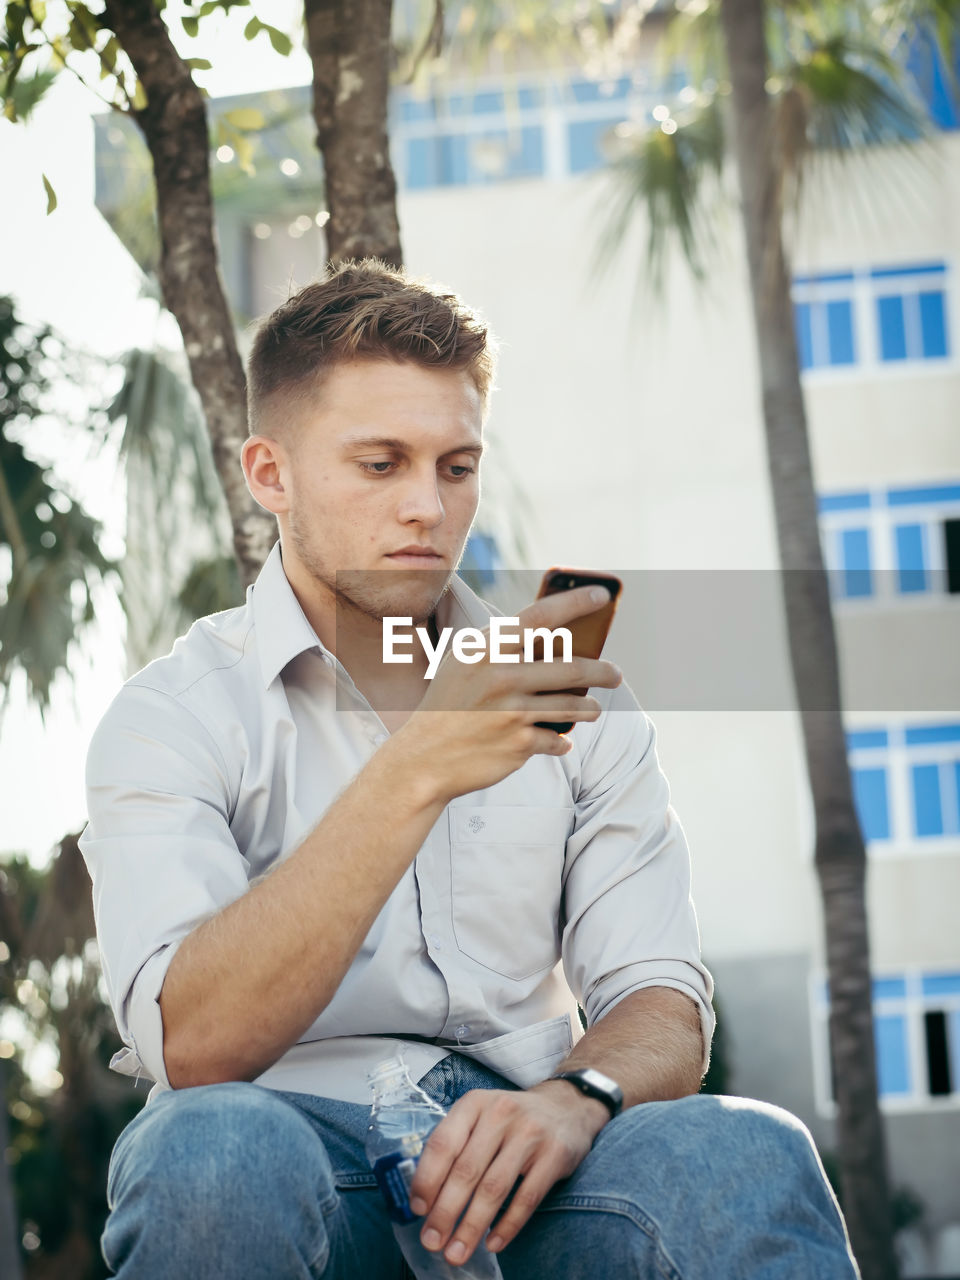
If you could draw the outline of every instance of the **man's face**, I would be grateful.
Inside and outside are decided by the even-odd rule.
[[[382,360],[359,360],[335,366],[312,398],[297,409],[283,480],[287,510],[279,515],[285,568],[308,576],[320,590],[320,598],[377,619],[390,615],[428,619],[458,563],[478,505],[483,403],[468,373]],[[431,554],[401,554],[412,547]]]

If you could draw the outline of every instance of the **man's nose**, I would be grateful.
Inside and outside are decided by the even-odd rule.
[[[434,527],[442,521],[445,513],[440,496],[435,471],[425,475],[414,474],[410,476],[400,500],[397,517],[403,522],[417,521],[429,527]]]

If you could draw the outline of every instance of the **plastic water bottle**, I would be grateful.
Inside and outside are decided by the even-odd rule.
[[[410,1209],[410,1188],[418,1160],[429,1135],[447,1112],[411,1080],[408,1068],[400,1057],[379,1064],[368,1076],[374,1094],[366,1142],[366,1153],[385,1201],[389,1219],[403,1255],[418,1280],[502,1280],[502,1274],[495,1255],[487,1251],[483,1240],[479,1241],[470,1257],[459,1267],[446,1262],[442,1252],[427,1250],[419,1240],[424,1220]]]

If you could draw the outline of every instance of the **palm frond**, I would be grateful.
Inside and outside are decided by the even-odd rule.
[[[8,690],[14,671],[25,675],[28,695],[43,713],[49,704],[51,687],[58,674],[68,669],[71,647],[93,615],[92,591],[116,566],[100,550],[100,525],[75,501],[49,469],[30,456],[25,442],[34,423],[43,419],[49,407],[49,374],[69,367],[64,347],[49,328],[28,327],[18,319],[11,299],[0,296],[0,546],[7,554],[0,582],[0,688]]]
[[[198,618],[234,607],[242,602],[244,593],[235,556],[231,555],[201,560],[193,564],[178,594],[177,599],[184,623],[188,624]]]
[[[657,51],[658,72],[662,81],[668,84],[679,70],[685,82],[711,92],[718,83],[725,80],[727,72],[726,54],[719,18],[719,0],[703,3],[698,1],[691,3],[678,3],[676,13],[667,26]]]
[[[229,518],[214,464],[199,403],[175,354],[138,348],[124,358],[124,382],[105,412],[122,430],[119,446],[127,487],[126,554],[123,565],[123,604],[127,619],[127,654],[131,669],[137,669],[166,649],[179,632],[199,615],[241,603],[243,596],[232,555]]]
[[[119,454],[125,463],[138,465],[142,472],[141,482],[152,492],[141,491],[137,499],[144,502],[154,498],[156,507],[167,501],[174,486],[189,480],[194,505],[201,510],[214,510],[223,501],[198,400],[174,356],[158,350],[134,349],[123,358],[124,378],[120,389],[105,410],[110,421],[123,423]]]
[[[655,287],[662,284],[665,257],[671,241],[676,240],[697,277],[703,277],[705,255],[713,242],[707,204],[710,180],[721,178],[724,152],[724,131],[718,94],[704,95],[685,110],[631,132],[620,126],[618,140],[620,152],[611,162],[604,204],[607,214],[598,238],[596,265],[601,271],[609,268],[633,221],[641,215],[646,223],[646,266]]]
[[[806,107],[806,140],[810,148],[841,149],[916,140],[924,131],[924,113],[902,82],[902,70],[879,48],[844,34],[832,36],[810,49],[807,56],[784,68],[782,79],[785,85],[800,94]],[[783,156],[788,166],[794,157]]]

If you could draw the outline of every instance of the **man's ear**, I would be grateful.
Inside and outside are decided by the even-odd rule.
[[[285,449],[277,440],[263,435],[253,435],[244,442],[241,452],[241,462],[249,491],[259,505],[276,515],[285,514],[289,509],[289,502],[284,483],[289,461]]]

